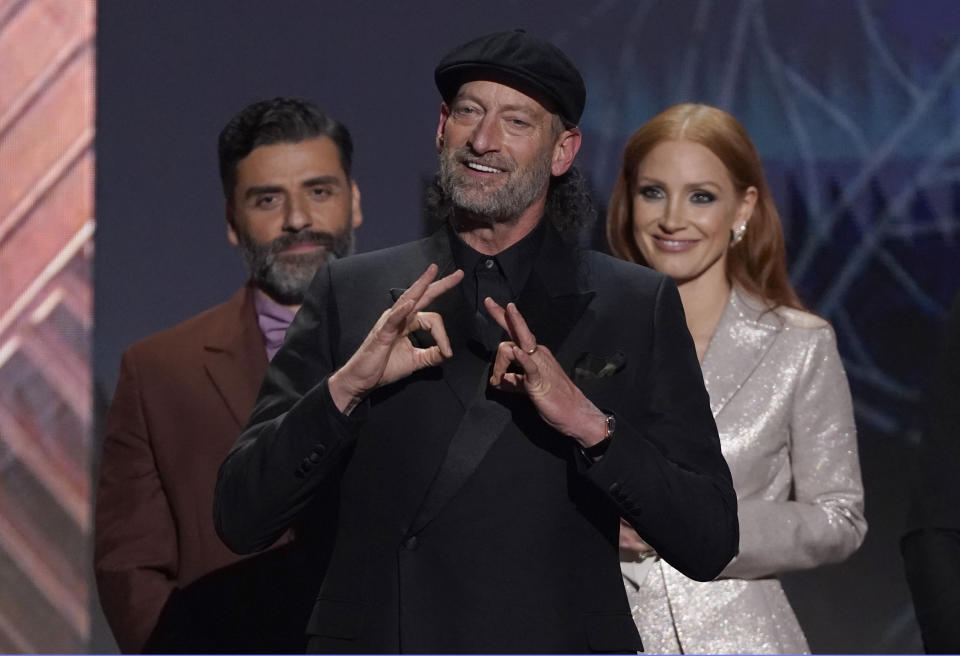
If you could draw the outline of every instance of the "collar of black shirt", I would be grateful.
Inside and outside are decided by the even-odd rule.
[[[503,251],[493,256],[484,255],[470,247],[448,223],[447,228],[450,234],[450,241],[453,258],[457,267],[462,269],[466,275],[464,282],[466,286],[464,291],[475,286],[473,272],[487,260],[492,259],[497,263],[512,293],[512,298],[517,298],[527,281],[542,246],[546,232],[546,219],[541,219],[537,226],[519,241]],[[473,294],[468,294],[469,299]]]

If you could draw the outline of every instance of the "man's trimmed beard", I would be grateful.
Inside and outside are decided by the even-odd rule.
[[[257,243],[243,230],[237,230],[240,246],[249,271],[253,284],[279,303],[287,305],[302,304],[304,295],[318,268],[329,259],[337,259],[352,254],[354,246],[352,223],[349,216],[345,228],[337,233],[307,230],[283,235],[267,243]],[[299,244],[311,244],[320,246],[315,251],[301,253],[283,253],[286,249]]]
[[[529,166],[521,167],[495,154],[484,156],[476,156],[468,145],[454,150],[442,150],[439,155],[439,168],[437,180],[444,195],[450,200],[455,210],[467,213],[473,218],[492,223],[501,223],[514,221],[546,191],[550,181],[553,147],[546,148]],[[464,161],[471,161],[503,170],[508,178],[505,182],[489,185],[484,181],[473,178],[462,170]]]

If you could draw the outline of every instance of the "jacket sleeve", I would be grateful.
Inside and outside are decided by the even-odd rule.
[[[828,325],[810,331],[811,339],[802,360],[793,399],[789,432],[793,498],[786,501],[754,499],[740,502],[741,543],[739,556],[722,572],[724,577],[757,578],[785,571],[803,569],[844,560],[859,547],[866,533],[864,503],[851,396],[832,330]]]
[[[637,398],[625,408],[609,408],[617,417],[616,432],[605,455],[585,472],[608,495],[622,515],[665,560],[692,579],[709,580],[715,577],[737,552],[738,537],[737,504],[729,469],[721,453],[719,440],[692,340],[687,329],[681,301],[674,282],[665,276],[660,283],[651,317],[653,339],[647,355],[650,365],[640,380],[634,382]]]
[[[363,404],[349,417],[342,414],[332,401],[326,381],[335,368],[330,336],[337,331],[337,308],[333,297],[329,266],[324,266],[315,278],[281,348],[271,362],[248,425],[220,468],[214,497],[214,518],[217,531],[224,543],[238,554],[263,550],[294,523],[299,513],[313,501],[316,493],[331,476],[336,476],[349,452],[364,409]]]
[[[153,629],[164,605],[176,585],[178,558],[175,524],[155,462],[149,427],[143,413],[135,357],[129,350],[123,358],[116,391],[108,413],[97,492],[94,532],[94,570],[101,603],[106,617],[122,653],[139,652]]]

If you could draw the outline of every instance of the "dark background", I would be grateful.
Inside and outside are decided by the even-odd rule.
[[[846,563],[784,576],[785,584],[814,652],[917,652],[921,646],[896,547],[906,507],[907,479],[918,439],[917,409],[941,315],[960,282],[957,247],[960,182],[960,10],[953,0],[807,0],[803,2],[700,0],[522,1],[375,3],[312,0],[168,2],[145,0],[101,0],[98,5],[97,191],[95,380],[100,407],[111,397],[123,347],[227,298],[244,279],[240,256],[227,244],[215,149],[218,130],[244,104],[275,95],[298,95],[312,100],[351,127],[356,143],[355,176],[362,190],[365,221],[358,233],[359,250],[375,249],[422,236],[421,191],[436,166],[433,140],[440,102],[431,75],[437,60],[454,45],[484,33],[521,26],[560,45],[581,68],[589,89],[580,164],[604,205],[619,163],[620,149],[630,132],[659,110],[680,101],[702,101],[721,106],[740,117],[761,151],[786,228],[792,278],[810,307],[834,323],[854,394],[870,527],[864,547]],[[90,649],[99,652],[113,649],[109,631],[96,619]]]

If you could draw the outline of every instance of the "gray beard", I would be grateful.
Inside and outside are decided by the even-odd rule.
[[[345,229],[337,233],[318,231],[304,231],[284,235],[264,244],[253,241],[247,233],[238,231],[241,249],[253,284],[279,303],[290,305],[302,303],[304,295],[317,270],[327,261],[344,257],[352,253],[354,248],[353,231],[349,219]],[[315,252],[283,254],[283,250],[297,244],[316,244],[320,246]]]
[[[517,167],[505,175],[511,176],[505,182],[494,185],[469,177],[463,171],[461,161],[466,157],[497,168],[506,169],[495,155],[486,159],[472,155],[469,147],[465,146],[453,151],[442,151],[439,156],[438,183],[442,192],[450,201],[456,211],[465,213],[480,223],[508,223],[514,221],[543,194],[549,185],[552,151],[548,149],[528,167]]]

